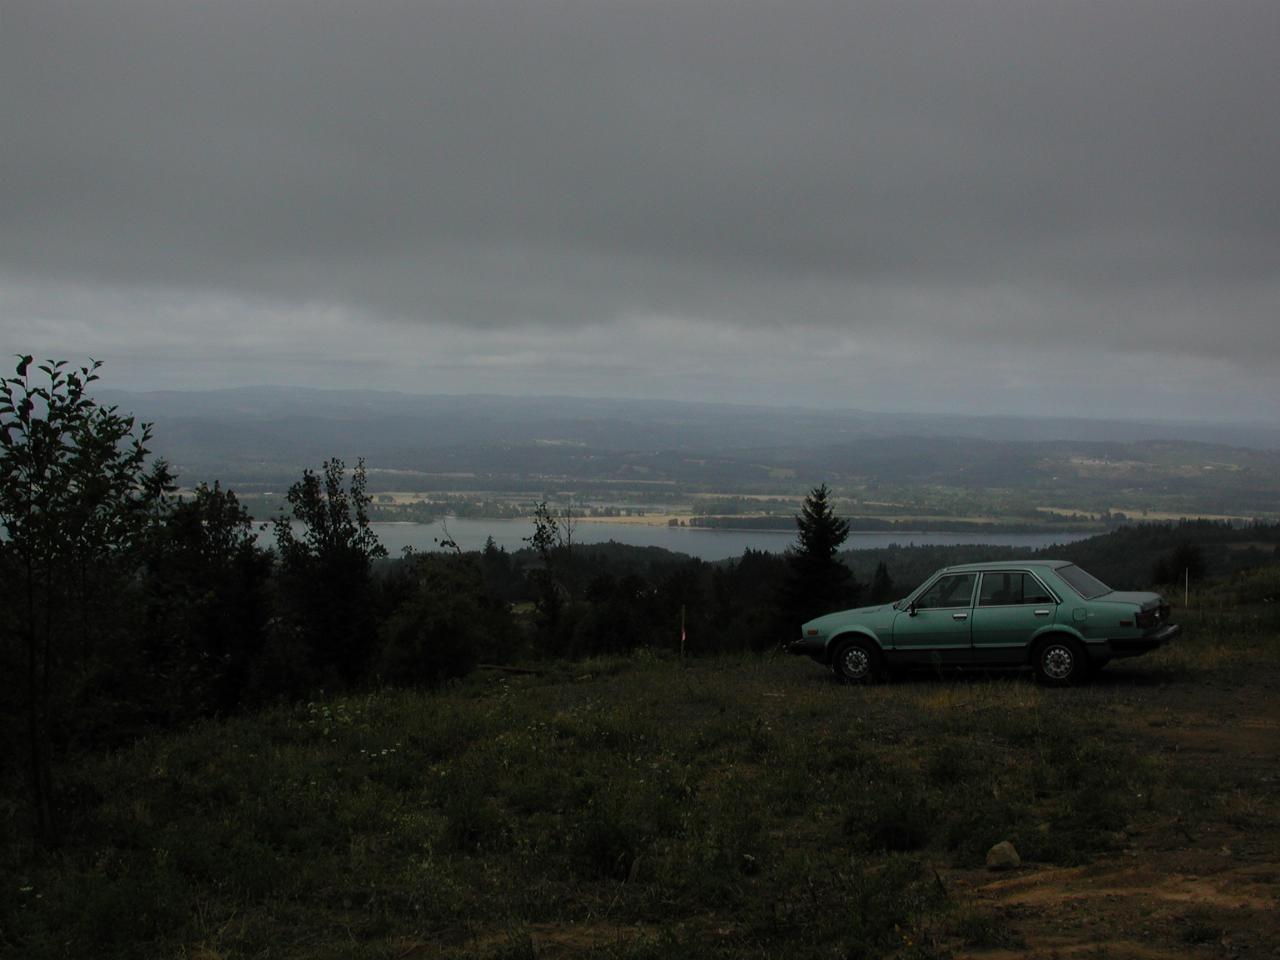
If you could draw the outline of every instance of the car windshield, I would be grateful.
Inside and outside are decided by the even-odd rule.
[[[1056,569],[1056,574],[1084,599],[1093,599],[1113,591],[1112,589],[1074,564]]]

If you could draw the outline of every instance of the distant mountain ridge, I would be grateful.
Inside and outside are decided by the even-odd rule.
[[[101,390],[97,397],[156,425],[152,450],[169,460],[185,483],[219,479],[243,492],[277,492],[328,457],[367,461],[370,490],[508,495],[528,499],[571,495],[598,502],[681,503],[690,508],[697,495],[797,495],[825,481],[888,514],[1016,516],[1026,523],[1040,506],[1099,514],[1107,510],[1172,511],[1173,515],[1280,516],[1280,429],[1265,426],[875,413],[696,403],[551,397],[461,396],[270,387],[210,391],[141,393]]]
[[[1007,441],[1140,442],[1166,440],[1280,451],[1280,426],[1264,423],[1230,423],[897,413],[676,401],[536,396],[413,394],[372,390],[339,390],[286,386],[260,386],[217,390],[138,392],[102,389],[97,396],[156,424],[178,421],[243,425],[289,422],[301,426],[315,422],[361,424],[374,432],[364,435],[377,446],[379,437],[392,432],[403,441],[405,428],[430,445],[526,443],[536,439],[568,441],[606,448],[731,451],[767,448],[800,449],[874,437],[939,437]]]

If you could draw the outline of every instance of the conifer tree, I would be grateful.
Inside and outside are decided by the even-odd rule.
[[[883,603],[894,599],[895,585],[888,571],[887,565],[882,561],[877,566],[870,585],[868,600],[872,603]]]
[[[836,555],[849,534],[849,522],[835,515],[827,485],[823,483],[809,492],[796,519],[798,531],[796,544],[787,553],[790,575],[783,592],[783,607],[788,619],[803,621],[827,612],[854,605],[861,589],[848,567]]]

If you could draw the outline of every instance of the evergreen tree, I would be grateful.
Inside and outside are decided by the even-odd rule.
[[[895,585],[888,572],[887,565],[882,561],[877,566],[870,585],[868,601],[872,603],[884,603],[894,599]]]
[[[1152,580],[1159,585],[1180,584],[1186,579],[1190,581],[1200,581],[1205,577],[1206,565],[1203,552],[1195,542],[1188,539],[1180,542],[1168,553],[1155,562],[1152,573]]]
[[[854,605],[861,590],[849,568],[838,558],[837,551],[848,537],[849,522],[836,516],[829,500],[829,491],[824,483],[812,490],[803,503],[801,513],[795,517],[798,529],[797,542],[787,553],[790,575],[783,592],[782,605],[789,622],[803,621],[824,613]]]
[[[523,588],[523,576],[514,565],[510,554],[496,543],[493,537],[489,536],[480,555],[480,566],[483,573],[487,591],[508,603],[520,600]]]

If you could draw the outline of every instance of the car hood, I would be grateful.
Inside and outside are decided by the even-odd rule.
[[[870,617],[880,614],[891,609],[893,604],[877,604],[879,605],[868,606],[838,611],[813,619],[803,624],[802,630],[806,632],[811,629],[816,629],[823,633],[829,628],[846,624],[851,618]]]

